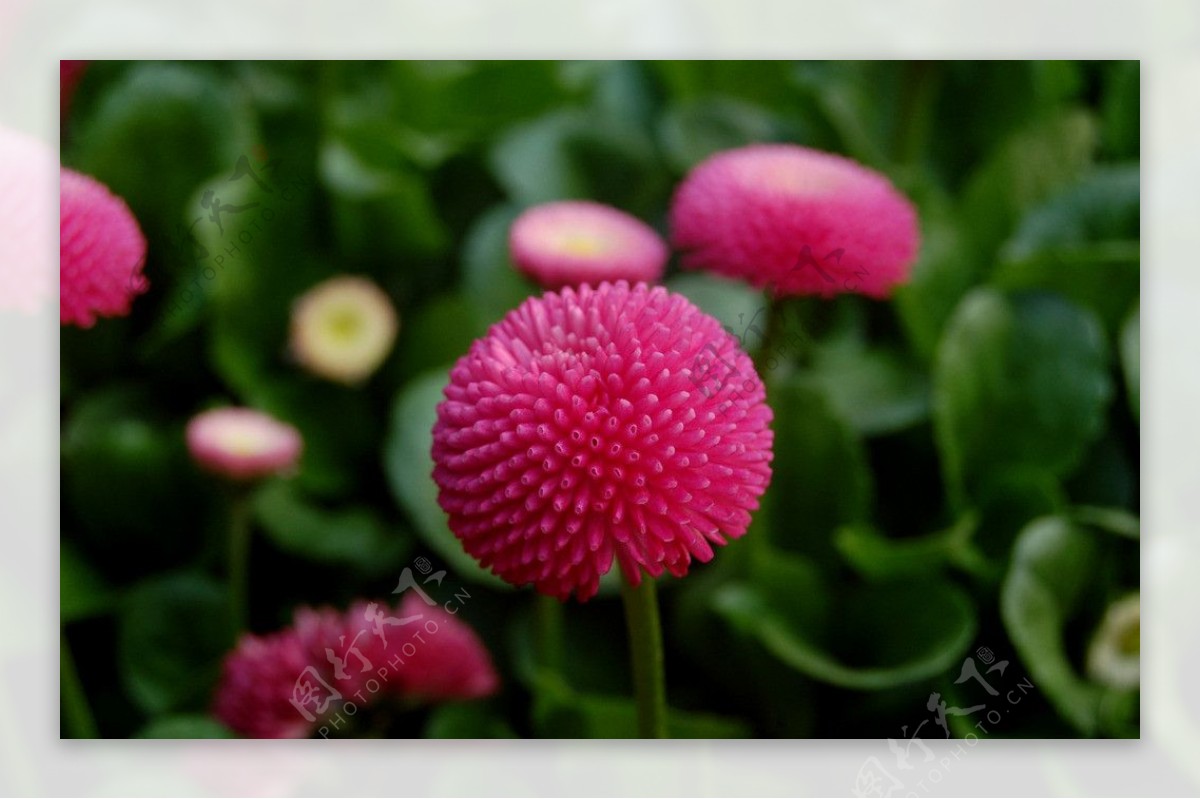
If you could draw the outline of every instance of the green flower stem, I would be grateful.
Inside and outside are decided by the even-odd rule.
[[[536,607],[539,653],[542,667],[555,674],[561,674],[563,666],[563,614],[562,603],[553,597],[539,594],[536,599]]]
[[[230,589],[230,606],[235,641],[248,627],[249,618],[248,603],[249,577],[249,561],[251,538],[251,509],[248,495],[240,491],[233,497],[230,507],[230,523],[228,547],[228,577]]]
[[[72,738],[94,739],[99,737],[95,721],[73,659],[65,632],[60,632],[60,683],[62,710],[68,735]]]
[[[667,710],[663,647],[655,580],[644,576],[640,584],[635,588],[622,579],[622,593],[630,645],[630,652],[637,704],[639,738],[667,738]]]

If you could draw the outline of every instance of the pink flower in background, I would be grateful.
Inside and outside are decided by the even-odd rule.
[[[488,651],[473,629],[439,605],[429,606],[418,594],[410,593],[401,602],[397,616],[404,618],[423,617],[413,630],[420,633],[425,642],[414,646],[415,651],[405,658],[405,664],[398,672],[403,695],[434,701],[481,698],[495,693],[499,686],[499,679]]]
[[[96,180],[63,167],[60,184],[60,314],[62,323],[91,328],[97,318],[128,315],[135,296],[145,291],[148,284],[142,273],[146,251],[146,241],[127,205]]]
[[[841,156],[788,144],[760,144],[718,153],[695,167],[676,191],[670,213],[673,246],[682,251],[682,266],[744,279],[758,287],[770,285],[778,295],[828,295],[850,291],[882,299],[907,278],[918,250],[919,234],[914,207],[884,176]]]
[[[306,705],[314,707],[326,698],[318,694],[324,689],[319,683],[310,679],[307,687],[303,681],[311,661],[308,645],[296,631],[289,629],[266,636],[244,635],[235,650],[226,657],[213,708],[214,715],[232,730],[246,737],[259,738],[303,738],[311,734],[320,717],[316,714],[307,719],[291,700],[297,696],[297,683],[301,682],[299,698],[307,698],[304,693],[308,687],[316,688],[318,696]]]
[[[621,280],[655,282],[662,276],[668,256],[667,246],[653,229],[636,218],[610,206],[588,201],[560,201],[533,207],[521,214],[513,224],[509,235],[510,254],[517,268],[545,287],[555,289],[565,286]]]
[[[665,570],[682,577],[694,558],[708,562],[715,546],[744,534],[770,479],[773,437],[763,383],[733,337],[683,297],[662,289],[621,282],[532,297],[498,323],[456,363],[437,413],[432,450],[440,503],[465,550],[504,580],[564,599],[573,592],[583,601],[596,593],[599,580],[616,558],[626,579],[637,585],[643,571],[656,578]]]
[[[202,412],[189,421],[186,431],[186,441],[193,459],[206,470],[236,480],[249,480],[287,472],[295,468],[303,449],[303,440],[298,430],[261,412],[245,408],[224,407]]]
[[[57,160],[48,146],[32,136],[0,127],[0,310],[35,311],[51,295],[53,284],[52,267],[54,208],[54,181],[58,174]]]
[[[290,340],[291,351],[301,365],[313,374],[349,385],[361,383],[377,370],[391,350],[399,328],[398,317],[388,296],[374,283],[364,278],[344,275],[326,280],[308,291],[295,302],[291,317]]]
[[[245,635],[226,658],[213,703],[214,715],[231,729],[247,737],[273,738],[308,737],[349,702],[359,710],[390,698],[428,702],[466,700],[492,695],[499,687],[499,679],[487,649],[467,624],[438,605],[429,605],[418,593],[407,594],[398,609],[382,603],[357,602],[343,613],[329,608],[297,608],[291,628],[266,636]]]
[[[68,117],[72,98],[76,88],[91,61],[84,60],[60,60],[60,122],[64,122]]]

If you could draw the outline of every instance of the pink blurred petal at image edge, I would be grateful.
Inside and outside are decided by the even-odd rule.
[[[52,265],[55,186],[58,176],[58,165],[49,146],[32,136],[0,126],[0,311],[35,312],[45,304],[53,289]]]

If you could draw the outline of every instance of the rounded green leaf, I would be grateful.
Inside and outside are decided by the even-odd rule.
[[[95,569],[90,565],[70,542],[65,541],[61,544],[60,555],[60,619],[63,624],[108,612],[114,604],[114,595],[111,589]]]
[[[236,737],[232,731],[211,717],[199,715],[173,715],[157,719],[149,723],[136,734],[135,738],[146,739],[227,739]]]
[[[473,702],[471,703],[450,703],[434,708],[431,712],[423,733],[425,738],[436,739],[497,739],[518,737],[497,710],[486,703]]]
[[[1074,666],[1066,644],[1067,629],[1077,615],[1085,611],[1094,616],[1089,604],[1102,594],[1095,585],[1097,576],[1103,573],[1101,543],[1095,534],[1079,528],[1063,517],[1044,517],[1027,526],[1018,540],[1010,569],[1003,583],[1000,600],[1003,621],[1014,646],[1039,688],[1044,691],[1063,718],[1086,736],[1102,732],[1102,725],[1110,725],[1107,706],[1121,694],[1085,680]]]
[[[780,133],[780,124],[770,113],[750,103],[725,97],[712,97],[689,101],[669,107],[659,119],[658,135],[662,148],[672,168],[682,174],[706,158],[720,151],[755,143],[776,140]]]
[[[285,551],[314,561],[351,564],[371,571],[383,569],[402,560],[409,543],[405,537],[387,529],[375,513],[363,505],[337,510],[328,510],[317,505],[303,495],[292,482],[279,480],[270,482],[257,491],[252,501],[255,517],[268,538]]]
[[[230,646],[230,608],[225,587],[204,576],[186,573],[160,575],[141,583],[126,595],[118,626],[117,654],[121,677],[127,691],[136,704],[148,713],[157,714],[180,709],[199,709],[207,706],[219,672],[219,662]]]
[[[74,406],[67,418],[62,435],[62,477],[64,506],[69,508],[83,548],[99,560],[107,560],[114,550],[136,549],[140,557],[131,566],[144,567],[178,559],[196,550],[205,516],[204,501],[211,498],[186,453],[181,423],[164,418],[150,391],[139,387],[115,386],[89,394]]]
[[[775,438],[772,482],[763,502],[770,505],[772,519],[771,540],[782,548],[817,556],[826,560],[833,558],[832,534],[840,525],[865,521],[869,510],[872,491],[871,479],[862,442],[844,421],[835,414],[821,389],[810,379],[794,377],[768,389],[768,401],[775,412]]]
[[[239,93],[212,69],[201,64],[145,63],[133,67],[103,97],[90,117],[81,122],[67,154],[70,165],[100,180],[128,203],[152,244],[165,242],[175,229],[187,199],[202,181],[233,168],[238,155],[250,149],[254,134],[249,108],[239,101]]]
[[[964,593],[949,583],[930,581],[884,584],[850,588],[840,593],[820,619],[802,606],[808,594],[800,584],[767,586],[757,583],[731,583],[717,590],[711,599],[715,610],[736,628],[758,640],[777,659],[809,677],[854,690],[880,690],[936,677],[951,668],[973,641],[977,625],[974,610]]]
[[[499,205],[480,216],[468,231],[462,251],[464,290],[470,300],[482,313],[484,322],[490,323],[496,321],[527,298],[538,293],[539,289],[529,280],[516,271],[510,260],[507,235],[520,210],[512,205]]]
[[[820,386],[837,414],[848,422],[860,435],[868,436],[889,433],[910,427],[926,419],[929,413],[929,388],[927,376],[895,351],[879,348],[847,347],[823,348],[817,350],[812,377]]]
[[[1024,468],[1039,469],[1053,475],[1066,475],[1078,464],[1088,446],[1104,430],[1105,412],[1113,391],[1108,370],[1108,353],[1102,330],[1093,314],[1053,295],[1006,296],[990,289],[978,289],[965,298],[944,334],[933,371],[933,409],[936,434],[948,482],[956,493],[975,490],[985,481],[1007,470]]]

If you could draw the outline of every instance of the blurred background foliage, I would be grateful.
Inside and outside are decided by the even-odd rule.
[[[1137,736],[1137,691],[1108,688],[1086,678],[1085,650],[1109,603],[1138,587],[1139,68],[1137,62],[669,63],[531,61],[487,63],[92,63],[63,122],[63,163],[99,178],[127,200],[147,234],[149,290],[128,318],[61,330],[63,687],[89,699],[95,726],[66,717],[64,735],[205,737],[229,734],[207,716],[220,657],[231,647],[221,561],[228,496],[188,462],[181,431],[190,414],[215,403],[251,404],[297,425],[308,442],[299,475],[257,488],[252,558],[251,629],[264,633],[288,624],[294,606],[387,596],[401,568],[422,554],[446,565],[473,597],[463,612],[494,652],[505,690],[491,701],[392,714],[366,727],[404,736],[628,736],[635,730],[620,607],[612,592],[539,618],[531,592],[513,590],[481,571],[450,536],[430,475],[430,426],[449,365],[493,322],[536,290],[508,265],[506,229],[525,206],[575,196],[615,204],[663,230],[672,189],[689,168],[716,151],[756,141],[789,141],[846,154],[887,174],[918,205],[924,245],[911,282],[886,303],[851,296],[793,301],[801,345],[777,352],[764,369],[777,431],[774,482],[748,536],[663,589],[672,734],[683,736],[897,737],[926,718],[931,691],[965,706],[988,698],[957,680],[963,660],[985,646],[1037,687],[989,736]],[[289,306],[307,287],[340,272],[370,276],[392,297],[403,323],[386,365],[362,388],[343,388],[302,373],[287,356]],[[666,279],[756,349],[751,322],[765,301],[744,285],[672,268]],[[253,226],[228,215],[223,232],[200,218],[206,188],[232,203],[259,202],[273,213]],[[546,652],[537,637],[558,623],[566,640],[560,653]],[[243,156],[260,179],[231,181]],[[966,717],[952,719],[956,736],[975,731]]]

